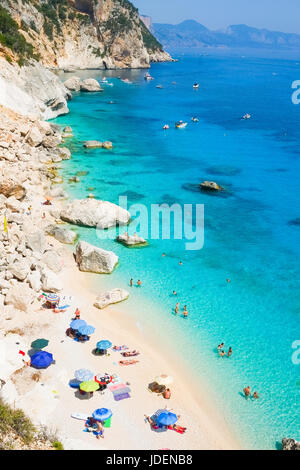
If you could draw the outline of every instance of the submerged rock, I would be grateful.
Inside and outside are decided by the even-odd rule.
[[[84,147],[89,149],[94,148],[101,148],[103,147],[103,143],[99,141],[95,140],[90,140],[92,141],[87,141],[84,143]]]
[[[200,184],[200,186],[201,190],[208,191],[221,191],[223,188],[216,183],[217,182],[211,181],[205,181]]]
[[[90,78],[91,79],[86,79],[81,82],[80,85],[80,89],[81,91],[90,92],[96,92],[103,91],[103,90],[97,80]]]
[[[131,246],[146,245],[147,243],[147,241],[135,233],[134,235],[128,235],[127,231],[126,233],[122,234],[117,237],[117,241],[127,246]]]
[[[111,273],[114,269],[118,262],[118,257],[115,253],[101,249],[86,242],[80,241],[76,247],[76,261],[79,267],[80,271],[98,273],[102,273],[106,274]]]
[[[128,211],[110,202],[93,199],[85,199],[81,200],[74,200],[67,205],[61,212],[60,218],[64,221],[77,225],[92,227],[96,227],[102,229],[112,227],[118,225],[127,225],[130,220],[130,215]]]
[[[118,303],[125,300],[129,297],[129,293],[125,290],[120,288],[116,288],[116,289],[99,294],[96,299],[94,306],[97,308],[102,309],[112,304]]]

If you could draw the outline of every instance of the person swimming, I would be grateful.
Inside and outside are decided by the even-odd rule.
[[[177,295],[177,293],[174,289],[173,291],[173,295]]]

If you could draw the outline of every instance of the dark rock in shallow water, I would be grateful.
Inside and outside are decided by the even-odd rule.
[[[300,218],[296,218],[291,220],[288,222],[288,225],[296,226],[300,226]]]
[[[125,196],[130,200],[139,200],[144,198],[145,196],[145,195],[138,193],[134,191],[127,191],[119,195],[119,197],[121,196]]]
[[[182,185],[182,188],[188,191],[196,193],[202,193],[203,195],[208,194],[206,195],[217,197],[221,197],[225,198],[233,195],[232,194],[230,191],[224,191],[219,190],[215,191],[205,191],[201,190],[200,186],[201,185],[197,184],[186,183]]]
[[[282,441],[282,449],[284,450],[293,451],[300,450],[300,442],[295,441],[297,440],[287,438],[283,438]]]
[[[241,170],[237,168],[225,165],[222,165],[218,166],[213,166],[206,169],[207,173],[214,175],[233,176],[237,175],[237,174],[241,173]]]
[[[223,189],[222,187],[215,182],[213,181],[205,181],[201,183],[200,184],[200,189],[203,191],[222,191]]]

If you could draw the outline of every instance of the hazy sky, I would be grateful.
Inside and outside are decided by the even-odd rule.
[[[131,0],[140,11],[140,13],[151,16],[155,22],[176,24],[186,19],[194,19],[211,29],[218,29],[223,28],[231,24],[238,24],[242,23],[255,27],[290,32],[300,33],[300,0]]]

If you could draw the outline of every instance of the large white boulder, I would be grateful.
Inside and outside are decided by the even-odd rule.
[[[102,273],[111,273],[115,267],[118,262],[118,257],[115,253],[101,249],[86,242],[80,241],[76,247],[76,261],[78,265],[80,270],[85,272]]]
[[[40,291],[42,286],[41,281],[41,274],[39,270],[37,268],[37,270],[30,272],[30,273],[27,278],[27,280],[30,286],[35,292],[39,292]]]
[[[74,200],[67,205],[61,212],[60,218],[65,221],[73,224],[91,227],[96,227],[102,229],[112,227],[118,225],[127,225],[130,220],[130,213],[121,207],[110,202],[87,198],[89,199],[78,200]]]
[[[44,136],[41,132],[39,128],[37,126],[33,126],[27,135],[26,140],[29,145],[35,147],[41,144],[43,140]]]
[[[42,286],[43,290],[47,292],[56,293],[61,291],[63,287],[62,283],[56,274],[52,271],[47,269],[43,269],[42,276],[41,275]]]
[[[117,288],[110,291],[104,292],[98,295],[94,304],[94,306],[100,309],[102,309],[108,306],[108,305],[118,303],[125,300],[129,297],[129,293],[125,290],[120,288]]]
[[[6,296],[5,301],[5,305],[13,305],[17,309],[25,312],[29,310],[34,300],[35,295],[33,290],[27,285],[29,284],[24,284],[20,285],[16,284],[9,289]]]
[[[64,85],[68,90],[73,91],[80,91],[80,78],[78,77],[72,77],[68,79],[64,82]]]
[[[91,79],[87,79],[83,80],[80,84],[80,87],[81,91],[90,92],[94,92],[103,91],[103,90],[97,80],[90,78]]]
[[[45,236],[43,232],[41,231],[36,231],[38,232],[28,233],[26,236],[26,246],[34,252],[38,253],[42,253],[46,250],[47,246],[47,244]]]
[[[43,255],[41,261],[45,264],[47,268],[55,273],[61,272],[62,268],[62,260],[55,250],[47,250]]]
[[[77,238],[77,234],[72,230],[67,229],[59,226],[51,225],[52,226],[48,226],[46,230],[47,234],[53,236],[55,239],[64,244],[73,244]]]
[[[14,277],[20,281],[24,281],[29,273],[30,269],[30,267],[27,261],[23,260],[15,262],[10,266],[9,265],[8,270],[12,273]]]

